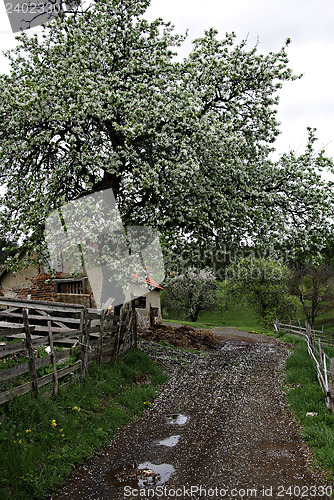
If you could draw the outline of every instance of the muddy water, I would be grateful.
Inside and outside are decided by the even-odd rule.
[[[157,443],[163,446],[173,447],[176,446],[181,436],[179,435],[174,435],[160,441]]]
[[[121,466],[106,472],[104,480],[109,484],[117,488],[126,486],[130,486],[133,488],[140,488],[157,486],[165,483],[175,471],[174,467],[169,464],[154,464],[151,462],[146,462],[141,464],[134,464],[123,466]]]
[[[275,341],[255,342],[253,336],[248,344],[246,335],[241,341],[231,339],[227,345],[223,340],[219,349],[207,355],[182,354],[185,362],[176,361],[173,350],[168,357],[168,349],[161,349],[160,355],[146,344],[142,347],[170,370],[171,378],[153,404],[142,417],[119,432],[111,444],[77,470],[67,484],[54,499],[78,499],[110,500],[142,498],[157,498],[170,499],[175,497],[196,499],[208,497],[215,498],[290,498],[317,498],[313,493],[321,483],[307,468],[307,451],[300,439],[297,426],[286,405],[279,381],[288,352]],[[318,498],[327,498],[319,493]]]
[[[172,414],[168,415],[165,415],[165,418],[168,424],[175,425],[183,425],[187,422],[188,418],[186,415],[180,414]]]

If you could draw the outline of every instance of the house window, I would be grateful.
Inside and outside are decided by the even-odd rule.
[[[139,298],[135,299],[135,307],[140,308],[141,308],[145,309],[146,307],[146,297],[137,297]]]
[[[54,280],[55,284],[55,293],[72,294],[85,294],[86,292],[86,286],[85,279],[81,279],[77,280],[73,279],[60,279],[58,280]]]

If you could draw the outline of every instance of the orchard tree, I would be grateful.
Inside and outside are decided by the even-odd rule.
[[[251,256],[239,259],[235,264],[230,266],[227,271],[227,290],[231,296],[249,304],[263,321],[266,326],[270,326],[276,318],[285,318],[297,310],[297,301],[293,298],[289,292],[289,281],[291,278],[291,272],[288,267],[281,263],[276,261],[260,258],[255,258]]]
[[[45,217],[65,202],[92,192],[112,187],[125,225],[150,225],[161,231],[165,250],[172,256],[191,262],[197,248],[216,250],[227,244],[237,245],[243,241],[258,245],[274,241],[281,245],[307,249],[314,235],[318,246],[331,230],[332,192],[320,173],[333,165],[322,153],[314,153],[314,135],[311,130],[307,151],[298,157],[292,151],[275,163],[269,159],[280,127],[275,115],[279,90],[284,82],[295,79],[288,65],[286,45],[276,53],[260,54],[257,46],[249,49],[246,41],[237,44],[233,32],[220,39],[216,30],[210,29],[194,42],[190,54],[180,62],[174,57],[185,37],[174,34],[172,26],[160,19],[149,23],[143,18],[150,0],[97,0],[91,8],[73,7],[73,13],[61,14],[44,28],[42,36],[20,34],[18,47],[7,54],[11,65],[11,73],[0,77],[0,181],[5,191],[0,200],[0,231],[33,248],[42,239]]]
[[[217,289],[217,281],[213,273],[210,269],[203,269],[199,270],[195,268],[189,268],[182,274],[174,276],[168,280],[165,286],[166,290],[176,305],[184,314],[185,319],[188,319],[193,322],[196,322],[200,311],[210,307],[214,305],[216,301]]]
[[[315,320],[319,313],[327,311],[333,308],[334,298],[334,271],[332,267],[326,263],[317,266],[311,263],[296,263],[294,267],[291,282],[291,293],[297,297],[302,307],[306,320],[313,329]]]

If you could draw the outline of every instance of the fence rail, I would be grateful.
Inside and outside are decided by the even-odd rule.
[[[274,323],[274,330],[276,333],[280,331],[295,334],[303,337],[307,343],[308,351],[314,362],[316,367],[318,380],[321,387],[327,398],[327,407],[330,408],[333,406],[330,401],[334,399],[334,394],[331,394],[329,383],[332,362],[330,357],[324,352],[324,345],[334,346],[334,335],[323,331],[313,330],[307,322],[305,323],[305,327],[289,324],[280,323],[277,319]]]
[[[110,314],[109,310],[101,310],[89,308],[83,305],[6,298],[0,297],[0,337],[4,340],[0,341],[0,364],[15,364],[0,370],[0,405],[15,397],[32,391],[37,398],[40,387],[53,382],[52,394],[57,394],[60,379],[70,374],[75,378],[80,374],[85,375],[88,367],[91,363],[115,362],[118,357],[122,357],[130,349],[137,344],[137,322],[136,311],[132,302],[123,306],[119,315]],[[24,376],[30,372],[31,381],[13,387],[13,383],[17,377]],[[43,346],[47,347],[47,354],[41,358],[37,357],[37,348]],[[38,370],[49,365],[52,372],[42,376],[38,376]],[[70,361],[71,356],[75,356],[75,361],[65,368],[59,365]],[[55,346],[59,346],[63,349],[56,353]],[[19,363],[17,357],[24,362]]]

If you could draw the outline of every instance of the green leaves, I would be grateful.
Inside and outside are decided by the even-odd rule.
[[[241,258],[228,268],[226,285],[228,293],[232,296],[245,301],[251,305],[259,316],[263,320],[265,325],[270,325],[277,318],[285,319],[287,317],[297,309],[297,301],[289,294],[289,282],[292,273],[285,265],[277,261],[250,256]]]
[[[333,269],[329,264],[325,263],[317,265],[307,262],[303,264],[298,263],[294,266],[292,279],[290,285],[291,293],[297,297],[302,307],[306,319],[313,329],[315,320],[319,313],[332,309],[334,298],[334,273]]]

